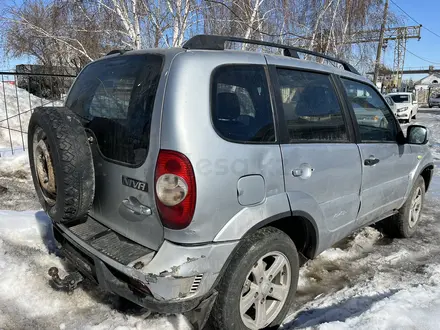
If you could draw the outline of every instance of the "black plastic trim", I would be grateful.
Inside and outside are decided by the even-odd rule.
[[[80,269],[81,273],[95,282],[104,290],[114,293],[150,310],[160,313],[181,313],[193,310],[213,291],[211,290],[208,295],[178,302],[170,301],[160,301],[149,295],[140,296],[139,294],[135,294],[130,288],[128,283],[115,276],[111,271],[113,268],[109,266],[103,261],[81,247],[75,242],[67,237],[60,228],[55,225],[54,228],[58,233],[57,241],[62,247],[72,249],[64,256],[71,262]],[[86,263],[91,267],[91,271],[87,270],[86,267],[81,267],[81,263]],[[124,274],[125,277],[132,278],[125,274]]]

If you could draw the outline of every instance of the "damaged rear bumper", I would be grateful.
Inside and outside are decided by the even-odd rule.
[[[82,274],[98,284],[102,289],[114,293],[150,310],[162,313],[182,313],[193,310],[207,297],[211,295],[214,285],[218,279],[223,267],[238,242],[232,242],[209,244],[194,246],[184,246],[165,241],[157,252],[152,251],[145,255],[129,262],[121,263],[121,258],[112,258],[107,250],[99,250],[87,241],[80,239],[71,229],[59,224],[54,224],[54,235],[63,254]],[[95,221],[89,218],[89,221]]]

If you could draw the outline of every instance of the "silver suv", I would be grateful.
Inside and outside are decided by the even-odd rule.
[[[236,38],[213,36],[195,36],[181,48],[134,51],[116,51],[88,65],[79,75],[70,91],[64,107],[40,108],[34,112],[29,125],[29,153],[34,182],[41,204],[53,220],[55,237],[62,253],[78,270],[61,279],[56,268],[51,268],[52,283],[56,288],[71,290],[85,277],[127,300],[161,313],[184,313],[200,329],[208,319],[215,329],[260,329],[280,325],[295,297],[300,266],[357,229],[375,223],[388,234],[398,237],[410,237],[417,226],[433,169],[433,161],[427,146],[427,128],[417,125],[408,126],[406,137],[387,103],[371,82],[361,76],[347,63],[324,55],[288,46]],[[282,48],[285,56],[223,49],[229,41]],[[298,53],[310,54],[336,63],[341,68],[300,59]]]

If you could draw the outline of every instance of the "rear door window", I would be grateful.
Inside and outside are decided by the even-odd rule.
[[[78,77],[69,94],[65,105],[83,119],[85,127],[91,129],[96,136],[99,148],[103,155],[108,159],[132,165],[140,165],[145,159],[148,151],[151,119],[158,85],[160,79],[162,63],[162,56],[148,54],[150,55],[130,55],[113,57],[95,62],[87,66]]]
[[[349,140],[342,109],[329,75],[320,73],[306,72],[296,70],[279,68],[277,71],[285,119],[290,139],[289,143],[298,143],[311,142],[315,143],[326,142],[348,142]]]
[[[213,77],[212,94],[212,112],[213,124],[219,135],[228,140],[245,143],[266,143],[275,142],[275,135],[273,115],[270,98],[270,94],[267,82],[266,74],[263,66],[253,65],[230,65],[218,68],[215,72]]]

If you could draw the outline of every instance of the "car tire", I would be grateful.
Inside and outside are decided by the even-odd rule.
[[[416,120],[417,118],[417,114],[414,114],[412,117],[412,119]]]
[[[410,238],[415,232],[419,223],[425,196],[425,183],[423,177],[419,176],[416,181],[409,195],[407,200],[401,208],[400,208],[398,213],[384,220],[379,224],[379,228],[388,236],[394,238]]]
[[[92,154],[88,137],[81,123],[75,114],[66,107],[40,107],[35,109],[30,119],[28,130],[28,149],[30,165],[34,185],[41,205],[52,220],[62,223],[84,219],[92,205],[95,189],[95,180]]]
[[[296,292],[299,273],[299,260],[297,251],[294,243],[287,234],[273,227],[265,227],[244,239],[236,251],[222,279],[217,287],[219,294],[211,313],[209,323],[212,328],[220,330],[275,329],[279,327],[286,315]],[[256,322],[252,327],[252,312],[256,321],[260,311],[266,310],[268,305],[275,309],[275,312],[267,317],[264,326],[257,326]],[[279,272],[268,282],[272,266],[281,264],[281,262],[285,262]],[[280,295],[279,300],[273,300],[269,297],[275,293]],[[278,287],[273,288],[274,282],[278,282]],[[281,291],[283,282],[286,286]],[[290,282],[287,288],[287,280]],[[275,303],[279,305],[270,305]],[[261,274],[264,274],[258,279]]]

